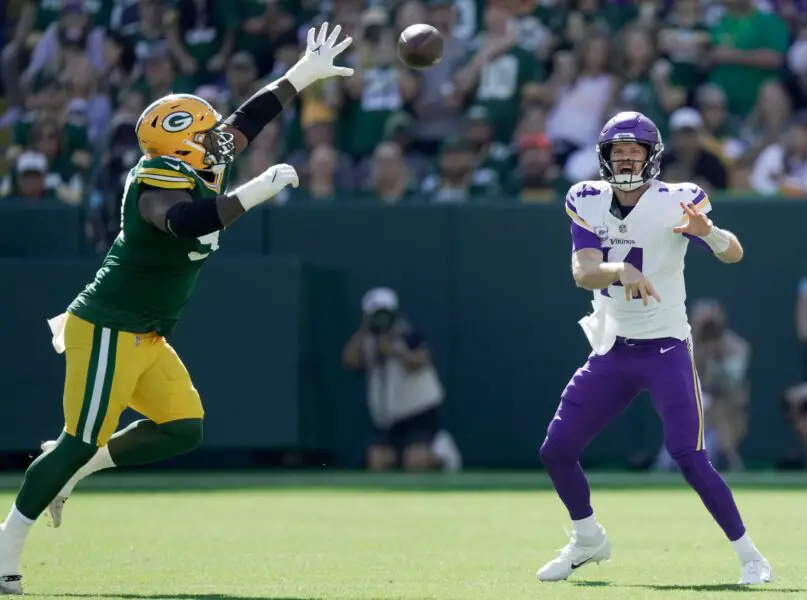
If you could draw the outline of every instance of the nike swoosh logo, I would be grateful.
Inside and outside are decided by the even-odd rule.
[[[273,174],[272,182],[275,182],[277,176],[277,172],[276,170]]]
[[[178,171],[182,170],[181,169],[180,166],[177,166],[170,163],[166,163],[168,166]]]
[[[664,348],[660,349],[660,353],[663,354],[674,349],[676,347],[670,347],[668,348]]]
[[[578,568],[586,564],[591,561],[591,558],[588,559],[577,564],[572,563],[571,567],[573,570]]]

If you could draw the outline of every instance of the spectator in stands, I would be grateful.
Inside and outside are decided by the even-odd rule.
[[[498,179],[491,176],[489,171],[476,171],[476,158],[474,149],[466,138],[459,136],[450,136],[444,143],[440,153],[438,164],[438,172],[425,178],[420,189],[432,203],[459,203],[483,199],[494,200],[498,198],[500,191]]]
[[[389,288],[375,288],[368,291],[362,299],[362,323],[343,349],[342,360],[345,368],[354,371],[364,371],[366,378],[368,408],[376,429],[376,438],[367,451],[367,466],[371,471],[384,471],[397,467],[407,471],[456,470],[461,469],[461,456],[451,436],[442,426],[439,410],[444,401],[444,391],[435,368],[425,339],[400,312],[397,294]]]
[[[336,170],[334,174],[336,187],[346,190],[353,190],[356,186],[356,181],[353,162],[347,154],[335,148],[334,123],[331,119],[331,113],[327,110],[316,111],[312,109],[308,110],[302,121],[303,137],[303,147],[290,154],[287,158],[287,162],[296,168],[301,177],[307,177],[311,168],[311,155],[319,146],[324,145],[334,148],[336,155]]]
[[[112,106],[108,95],[100,92],[98,80],[93,73],[88,61],[83,57],[76,57],[67,65],[63,80],[69,100],[66,111],[66,119],[84,128],[89,142],[94,142],[104,134],[111,118]]]
[[[418,93],[418,82],[415,76],[401,64],[396,55],[396,38],[388,24],[386,11],[378,7],[367,9],[362,15],[359,36],[354,42],[355,50],[345,61],[356,70],[354,75],[344,81],[345,101],[339,122],[342,129],[342,145],[346,152],[358,160],[370,154],[382,138],[385,124],[390,115],[402,109],[404,105],[414,100]]]
[[[497,186],[506,179],[515,163],[509,145],[494,140],[494,127],[487,107],[480,105],[470,107],[465,116],[464,127],[464,135],[474,150],[477,176],[486,178]]]
[[[547,112],[542,106],[536,105],[525,107],[520,116],[514,135],[514,139],[519,139],[522,135],[529,134],[546,133],[546,128]]]
[[[542,203],[555,202],[564,196],[569,183],[560,178],[560,170],[556,162],[551,140],[543,133],[521,135],[518,141],[518,161],[517,166],[511,173],[506,190],[507,194],[525,203]]]
[[[13,172],[5,177],[0,185],[0,195],[5,199],[13,199],[28,202],[39,202],[56,199],[56,193],[53,187],[48,187],[47,177],[48,173],[48,160],[43,154],[31,151],[22,153],[17,159]]]
[[[663,156],[663,172],[665,181],[674,182],[692,182],[698,184],[709,194],[717,190],[726,190],[728,182],[728,175],[726,167],[721,158],[706,146],[701,115],[694,108],[684,107],[675,111],[669,119],[670,139],[669,148]]]
[[[654,38],[648,30],[635,26],[630,26],[620,33],[622,53],[621,68],[617,71],[623,75],[623,84],[615,105],[611,112],[622,110],[636,110],[648,116],[658,125],[663,137],[668,133],[667,125],[668,115],[686,103],[686,92],[683,88],[674,86],[671,81],[672,67],[671,63],[665,59],[659,59],[654,44]]]
[[[473,103],[485,106],[489,111],[490,118],[494,126],[494,139],[506,143],[510,141],[517,122],[521,106],[523,89],[529,82],[543,81],[544,73],[541,64],[528,52],[517,45],[517,31],[510,25],[512,14],[502,4],[486,4],[484,16],[485,31],[475,41],[475,50],[469,52],[467,64],[456,75],[454,81],[456,92],[464,103]]]
[[[258,69],[254,57],[246,51],[240,51],[233,54],[229,59],[225,74],[225,92],[227,96],[228,115],[241,105],[258,90]]]
[[[395,39],[398,39],[403,30],[412,25],[423,23],[429,23],[434,24],[429,21],[426,7],[421,0],[403,0],[397,6],[395,12],[395,19],[393,32]]]
[[[428,155],[435,155],[443,138],[460,130],[463,104],[454,82],[456,75],[467,60],[468,50],[468,42],[459,38],[453,33],[457,22],[457,8],[452,0],[426,0],[428,7],[428,22],[439,30],[445,39],[442,59],[438,64],[420,73],[420,85],[418,94],[413,104],[415,119],[413,134],[419,150]]]
[[[74,56],[85,56],[95,76],[102,76],[106,71],[105,48],[105,36],[102,27],[93,27],[93,22],[83,0],[61,0],[61,8],[58,20],[50,25],[37,43],[21,81],[24,89],[28,91],[36,90],[41,78],[58,77],[65,69]]]
[[[722,0],[727,10],[720,20],[711,29],[712,47],[706,58],[710,81],[723,88],[728,98],[730,112],[741,117],[749,115],[755,106],[760,90],[765,82],[775,78],[783,63],[788,44],[788,31],[784,22],[775,12],[763,12],[755,6],[753,0]]]
[[[113,119],[109,128],[99,170],[96,175],[90,202],[90,244],[99,255],[107,251],[120,231],[121,213],[121,201],[129,171],[138,161],[142,155],[135,131],[135,125],[140,112],[128,113],[124,108]]]
[[[309,155],[308,166],[304,174],[299,174],[301,178],[300,188],[295,192],[291,192],[295,202],[328,203],[347,198],[346,192],[337,185],[336,178],[339,154],[333,145],[322,143],[315,147]]]
[[[412,202],[414,198],[414,189],[412,185],[412,177],[405,161],[400,147],[393,142],[386,141],[380,144],[375,150],[365,190],[371,201],[388,205]]]
[[[708,28],[704,22],[699,0],[675,0],[663,21],[658,36],[658,47],[660,52],[671,64],[670,82],[673,86],[683,88],[689,95],[695,90],[702,78],[700,67],[701,60],[708,48],[710,37]]]
[[[618,82],[609,63],[613,56],[610,40],[607,33],[592,31],[579,45],[574,54],[561,52],[557,53],[554,58],[555,69],[545,85],[546,103],[549,108],[546,125],[546,131],[558,156],[560,164],[565,164],[567,157],[584,147],[588,152],[595,146],[603,123],[607,120],[606,112],[612,105],[618,89]]]
[[[260,75],[265,75],[271,70],[273,62],[272,48],[273,44],[268,42],[270,31],[270,21],[269,16],[270,4],[261,0],[242,0],[232,7],[235,11],[235,21],[237,25],[235,44],[235,50],[249,53],[256,62],[257,69]]]
[[[29,48],[33,44],[35,18],[37,9],[35,0],[28,0],[22,5],[13,36],[5,44],[0,55],[0,81],[10,107],[8,111],[0,120],[0,126],[7,127],[13,124],[22,115],[24,108],[24,99],[20,81],[24,66],[24,60],[27,56]]]
[[[750,182],[756,192],[765,195],[786,195],[802,197],[807,193],[807,111],[797,114],[791,129],[785,136],[783,141],[772,144],[763,150],[756,161],[750,178]]]
[[[432,158],[417,150],[413,140],[412,131],[415,125],[412,117],[404,111],[391,114],[385,125],[383,142],[392,142],[399,147],[412,181],[420,182],[430,171],[432,167]],[[360,187],[364,188],[374,164],[376,152],[371,156],[364,159],[356,167],[355,179]]]
[[[741,124],[737,118],[729,115],[727,108],[727,99],[724,90],[717,85],[707,83],[698,88],[695,95],[695,104],[703,122],[703,132],[707,139],[709,145],[715,144],[716,153],[732,164],[743,156],[748,147],[748,142],[743,139],[741,133]]]
[[[785,391],[782,406],[784,414],[790,423],[799,439],[801,446],[800,456],[797,457],[795,461],[799,468],[804,468],[807,463],[807,381],[799,384],[792,386]]]
[[[723,465],[731,471],[744,470],[744,465],[738,449],[747,432],[749,393],[748,373],[751,351],[749,343],[728,327],[725,314],[719,302],[713,299],[701,299],[694,303],[691,316],[692,333],[695,362],[701,385],[701,399],[705,424],[706,450],[714,464]],[[657,463],[659,469],[674,469],[674,463],[663,447]]]
[[[166,15],[168,47],[172,56],[185,76],[191,79],[194,85],[199,85],[212,82],[224,69],[234,48],[238,14],[235,7],[237,3],[229,0],[178,0]]]
[[[192,78],[176,72],[167,46],[164,42],[160,41],[148,44],[142,44],[138,46],[138,58],[142,66],[142,77],[133,84],[133,89],[142,95],[147,105],[159,98],[171,93],[191,93],[195,89]]]
[[[802,372],[801,379],[802,383],[789,387],[784,394],[782,407],[786,417],[793,427],[801,443],[801,448],[795,462],[799,468],[804,468],[807,461],[807,276],[799,281],[796,304],[795,316],[796,334],[802,348]]]
[[[60,122],[54,119],[43,118],[33,123],[27,136],[27,147],[45,156],[48,164],[47,186],[54,189],[59,200],[72,205],[80,204],[83,200],[84,187],[93,160],[87,143],[86,132],[80,125]]]

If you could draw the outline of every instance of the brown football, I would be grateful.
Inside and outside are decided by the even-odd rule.
[[[408,27],[401,33],[398,42],[398,51],[400,58],[404,64],[413,69],[425,69],[435,65],[441,60],[443,52],[443,39],[440,33],[433,26],[425,24],[416,24]]]

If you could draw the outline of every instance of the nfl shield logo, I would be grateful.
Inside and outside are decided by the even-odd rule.
[[[608,230],[607,226],[594,226],[594,232],[600,240],[605,240],[608,236]]]
[[[141,336],[137,335],[139,336],[135,336],[135,346],[139,346],[141,343]]]
[[[620,224],[619,227],[619,232],[624,234],[625,233],[627,232],[627,226],[624,224]]]

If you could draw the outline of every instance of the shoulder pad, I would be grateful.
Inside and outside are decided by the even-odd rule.
[[[609,183],[602,181],[583,181],[572,186],[567,194],[567,199],[573,202],[584,199],[588,197],[596,197],[608,192],[610,185]]]
[[[660,182],[659,181],[655,191],[660,194],[669,194],[671,200],[677,204],[679,202],[691,203],[701,210],[708,210],[710,203],[708,196],[700,186],[694,183],[686,182],[671,184]]]
[[[136,182],[163,189],[192,189],[196,187],[197,178],[193,170],[182,161],[169,157],[156,157],[142,160],[135,168]]]

